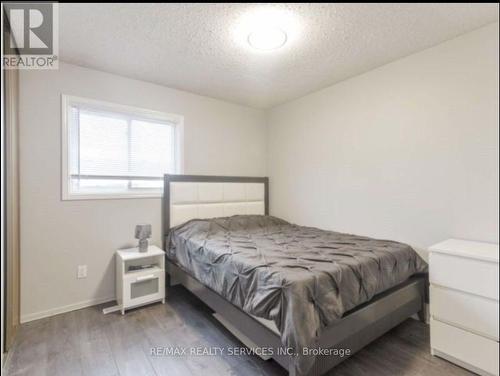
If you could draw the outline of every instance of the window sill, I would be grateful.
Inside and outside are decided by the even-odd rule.
[[[109,193],[103,194],[95,193],[82,193],[62,194],[62,201],[92,200],[104,200],[127,199],[158,199],[163,197],[163,193]]]

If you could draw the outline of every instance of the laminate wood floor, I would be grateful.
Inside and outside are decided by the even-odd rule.
[[[91,307],[23,324],[20,329],[14,345],[8,356],[5,370],[7,375],[53,376],[92,375],[108,376],[117,375],[213,376],[236,375],[240,376],[269,375],[283,376],[288,373],[272,360],[264,361],[257,356],[247,355],[238,357],[226,355],[218,356],[151,356],[151,349],[155,347],[167,347],[225,348],[243,346],[219,322],[212,317],[210,309],[182,287],[170,288],[166,305],[157,304],[130,311],[123,317],[118,313],[102,315],[102,306]],[[465,370],[443,360],[431,356],[429,350],[429,327],[421,322],[409,319],[333,369],[328,375],[345,376],[368,376],[406,375],[411,376],[472,375]]]

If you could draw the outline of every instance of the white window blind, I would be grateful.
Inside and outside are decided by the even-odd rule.
[[[179,173],[178,149],[180,146],[176,132],[178,124],[175,120],[161,119],[157,116],[152,118],[139,111],[114,111],[110,109],[77,102],[73,100],[68,103],[66,108],[68,141],[68,173],[69,195],[108,195],[119,194],[135,196],[161,194],[163,186],[163,174],[168,173]]]

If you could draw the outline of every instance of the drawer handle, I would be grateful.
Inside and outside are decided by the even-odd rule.
[[[154,274],[150,274],[150,275],[141,276],[136,278],[136,282],[145,281],[155,279],[157,278]]]

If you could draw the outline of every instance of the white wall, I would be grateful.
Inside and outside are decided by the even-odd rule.
[[[418,247],[426,247],[435,242],[452,237],[498,242],[499,117],[498,74],[499,35],[496,23],[410,56],[273,109],[269,115],[268,161],[271,213],[297,223],[335,230],[403,241]]]
[[[58,71],[22,71],[20,78],[20,115],[21,225],[21,313],[23,321],[114,297],[114,280],[113,253],[115,249],[134,244],[133,231],[136,223],[144,222],[153,224],[153,243],[160,244],[161,232],[161,214],[160,199],[141,199],[61,201],[61,119],[60,98],[62,93],[183,115],[185,119],[185,173],[192,174],[244,175],[263,176],[266,171],[266,139],[265,120],[263,112],[245,107],[160,86],[62,63]],[[88,264],[88,279],[76,279],[76,269],[79,264]]]

